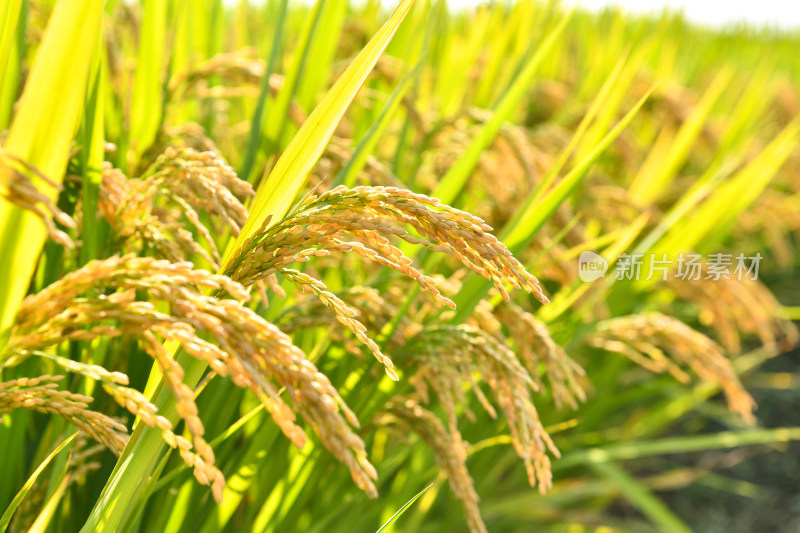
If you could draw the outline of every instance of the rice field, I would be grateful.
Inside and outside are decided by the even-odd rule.
[[[800,33],[738,26],[719,30],[693,26],[679,15],[635,16],[615,9],[593,13],[536,0],[451,10],[444,1],[355,2],[236,1],[0,0],[0,479],[0,531],[223,532],[512,532],[797,531],[800,519],[794,470],[800,441],[798,352],[800,200]]]

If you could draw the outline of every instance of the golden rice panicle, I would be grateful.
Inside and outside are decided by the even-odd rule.
[[[157,257],[177,261],[197,256],[211,266],[219,262],[219,254],[207,228],[197,228],[198,235],[205,239],[208,249],[202,245],[192,232],[188,230],[181,221],[175,221],[174,212],[164,211],[156,206],[157,188],[138,180],[127,180],[123,174],[104,164],[103,181],[100,193],[99,209],[117,237],[121,249],[126,252],[149,253]],[[180,211],[180,216],[187,218],[187,225],[199,218],[197,212],[184,201],[178,200],[178,206],[184,209]]]
[[[282,269],[283,275],[304,291],[313,292],[326,307],[333,311],[338,322],[344,326],[354,334],[359,341],[366,345],[375,357],[384,367],[388,376],[395,381],[399,379],[394,369],[394,364],[390,358],[381,352],[379,347],[366,333],[366,327],[360,322],[354,318],[358,313],[348,306],[339,298],[328,290],[326,285],[321,281],[307,274],[290,269]]]
[[[340,292],[341,296],[348,300],[348,306],[356,312],[359,320],[368,330],[380,331],[395,318],[398,312],[398,305],[392,298],[392,293],[383,294],[373,287],[356,286]],[[301,299],[282,314],[277,323],[282,331],[289,333],[300,330],[323,326],[330,326],[332,322],[327,305],[318,298],[307,297]],[[410,337],[422,329],[422,325],[410,319],[407,313],[397,318],[398,323],[386,345],[392,349],[402,346]],[[348,352],[359,355],[361,352],[357,345],[338,328],[329,328],[329,333],[334,341],[341,343]],[[403,293],[398,287],[394,287],[399,293]]]
[[[545,325],[531,314],[512,302],[503,302],[494,309],[485,299],[476,307],[475,318],[482,329],[489,331],[502,342],[505,342],[501,326],[506,328],[518,351],[523,363],[541,392],[546,388],[541,380],[545,377],[557,408],[567,404],[575,410],[580,402],[586,402],[586,392],[581,382],[585,380],[585,371],[581,366],[565,353],[563,349],[554,341]]]
[[[436,199],[393,187],[356,187],[351,189],[341,186],[318,196],[312,196],[292,215],[256,235],[237,252],[226,271],[232,278],[246,284],[270,275],[294,261],[294,257],[308,257],[307,249],[354,251],[379,262],[410,277],[445,304],[451,306],[451,302],[440,295],[432,279],[419,273],[411,265],[412,261],[389,243],[387,237],[399,238],[413,244],[419,244],[436,251],[453,255],[473,271],[492,281],[504,297],[508,298],[504,283],[534,294],[541,302],[548,302],[538,282],[490,232],[491,228],[478,217],[442,204]],[[366,248],[349,247],[344,234],[352,236]],[[402,226],[411,226],[420,237],[410,234]]]
[[[175,448],[175,435],[171,432],[172,426],[171,422],[162,416],[158,415],[156,406],[149,401],[142,393],[135,389],[128,387],[129,379],[127,375],[119,372],[111,372],[98,365],[81,363],[57,355],[39,351],[31,351],[18,348],[17,355],[6,358],[0,367],[9,366],[16,364],[26,357],[33,355],[52,361],[67,371],[101,382],[103,389],[121,406],[148,426],[157,427],[161,430],[165,441]],[[193,460],[188,466],[193,466]]]
[[[243,85],[258,85],[264,74],[265,66],[262,60],[254,58],[254,51],[250,49],[245,49],[238,52],[218,54],[203,62],[193,66],[174,76],[168,84],[168,102],[176,102],[192,96],[207,96],[209,89],[209,81],[216,78],[221,80],[232,86]],[[283,86],[277,77],[275,81],[271,79],[270,88],[274,85]]]
[[[159,338],[150,331],[146,331],[141,335],[146,350],[159,365],[166,385],[175,397],[177,414],[184,420],[186,428],[191,437],[192,446],[197,453],[192,453],[191,449],[183,444],[176,435],[175,440],[176,446],[169,442],[172,447],[177,447],[182,458],[186,464],[194,469],[194,476],[202,484],[211,485],[213,495],[218,502],[221,500],[225,482],[222,473],[214,466],[215,456],[211,447],[203,438],[205,430],[198,414],[198,408],[194,398],[194,391],[183,382],[184,372],[179,363],[173,358],[169,354]],[[161,435],[166,436],[163,430]]]
[[[125,373],[109,371],[100,365],[84,363],[46,352],[37,351],[32,354],[52,361],[65,370],[108,385],[125,387],[129,382],[129,378]],[[5,358],[0,365],[0,369],[16,364],[29,355],[28,350],[23,350],[20,356]]]
[[[201,151],[186,147],[168,147],[145,173],[143,179],[162,174],[178,182],[174,188],[186,192],[185,197],[190,198],[191,193],[201,193],[202,206],[209,208],[209,212],[237,222],[242,225],[247,215],[241,203],[253,195],[254,191],[249,183],[238,178],[235,172],[225,160],[215,152]],[[230,200],[231,195],[240,202]]]
[[[112,382],[103,382],[102,385],[105,391],[120,405],[146,425],[157,428],[161,431],[164,441],[173,448],[178,448],[181,456],[190,467],[196,465],[191,448],[185,444],[187,441],[180,439],[172,431],[173,425],[168,419],[158,414],[156,406],[152,403],[138,390]],[[224,480],[221,475],[214,472],[213,480],[223,484],[221,487],[213,486],[215,499],[224,486]],[[208,450],[204,450],[208,457]]]
[[[459,436],[457,425],[457,406],[464,406],[467,416],[472,416],[467,407],[464,383],[468,384],[485,410],[492,416],[496,416],[495,409],[475,379],[478,375],[491,389],[494,400],[508,422],[515,450],[525,464],[531,486],[537,485],[542,493],[548,490],[552,483],[549,454],[559,456],[558,450],[542,425],[530,394],[536,387],[527,370],[521,365],[512,351],[504,344],[485,332],[470,325],[428,327],[403,348],[403,367],[413,374],[411,380],[423,402],[428,403],[431,391],[437,395],[447,416],[449,431],[455,437]]]
[[[285,435],[298,447],[302,447],[305,440],[304,432],[294,423],[295,414],[281,399],[272,381],[285,388],[290,402],[316,432],[327,449],[350,469],[351,475],[356,484],[371,497],[378,496],[373,481],[377,476],[376,470],[368,461],[363,441],[351,428],[360,426],[358,420],[326,376],[319,371],[292,342],[286,334],[251,310],[230,300],[221,301],[223,308],[219,310],[223,331],[218,338],[221,345],[245,372],[231,378],[236,384],[250,388],[261,400]]]
[[[683,300],[695,303],[700,309],[699,321],[712,330],[716,338],[729,353],[738,354],[741,350],[741,337],[748,335],[756,336],[763,345],[779,344],[783,349],[788,350],[795,346],[800,338],[797,328],[793,323],[778,314],[781,305],[765,285],[757,280],[718,279],[720,280],[684,280],[669,283],[669,287]]]
[[[0,196],[9,202],[36,215],[43,223],[50,238],[54,241],[69,248],[73,248],[74,244],[70,237],[63,231],[57,228],[53,220],[68,228],[75,228],[76,224],[71,217],[59,209],[55,202],[50,199],[48,195],[42,193],[32,180],[30,176],[36,176],[42,185],[60,192],[63,186],[51,180],[36,168],[10,153],[0,148]]]
[[[264,61],[254,57],[257,53],[249,47],[236,52],[220,53],[199,64],[190,67],[172,78],[168,84],[167,106],[181,102],[190,98],[213,99],[247,96],[257,97],[259,86],[266,70]],[[289,118],[297,124],[302,124],[307,117],[306,111],[294,100],[290,103]],[[270,75],[269,84],[270,94],[274,96],[283,89],[285,82],[284,75],[274,73]],[[217,84],[211,85],[212,79]]]
[[[552,160],[541,152],[528,138],[528,134],[525,129],[507,122],[501,128],[498,135],[480,159],[478,169],[469,185],[477,190],[492,192],[476,208],[478,214],[491,220],[493,224],[500,226],[508,222],[519,208],[522,201],[530,190],[538,184],[548,168],[553,164]],[[473,109],[469,111],[474,118],[477,113],[482,114],[481,119],[491,117],[491,112]]]
[[[74,393],[64,390],[58,390],[58,382],[65,377],[61,375],[43,375],[35,378],[23,378],[0,382],[0,414],[8,413],[18,408],[24,408],[47,414],[54,414],[62,417],[108,448],[119,456],[127,441],[127,428],[112,418],[88,408],[88,404],[94,401],[92,397]]]
[[[624,355],[645,368],[657,373],[668,372],[683,383],[689,382],[690,378],[680,365],[688,366],[700,379],[716,383],[721,387],[727,398],[729,409],[750,424],[756,422],[753,413],[755,402],[743,387],[730,362],[725,356],[722,348],[711,339],[675,318],[658,313],[648,313],[611,319],[599,323],[595,332],[587,338],[589,345]]]
[[[401,430],[415,432],[433,452],[437,462],[447,476],[449,485],[463,506],[470,533],[486,533],[487,529],[480,514],[479,505],[479,498],[475,490],[473,481],[466,466],[467,449],[459,436],[455,436],[448,431],[439,419],[431,412],[425,409],[413,399],[398,399],[389,404],[384,414],[378,417],[378,422],[383,425],[395,425]]]
[[[246,300],[248,296],[244,288],[225,277],[194,269],[190,263],[175,263],[149,258],[138,258],[130,255],[91,262],[25,299],[21,306],[5,353],[6,357],[59,343],[65,340],[88,340],[100,336],[140,335],[152,328],[172,328],[191,327],[198,318],[190,313],[207,301],[199,292],[204,287],[225,292],[241,300]],[[174,316],[159,312],[151,302],[137,300],[136,291],[146,291],[152,298],[169,303]],[[101,323],[113,319],[117,324]],[[107,295],[106,290],[116,291]]]
[[[191,149],[197,152],[212,152],[216,154],[222,153],[215,142],[207,136],[204,127],[195,122],[184,122],[174,125],[164,124],[158,131],[155,139],[139,159],[137,170],[134,174],[140,177],[158,158],[170,148],[177,149]]]
[[[215,498],[221,497],[224,479],[214,465],[214,453],[203,438],[204,429],[198,414],[193,391],[184,383],[182,368],[165,352],[163,341],[180,342],[189,355],[206,361],[215,373],[228,377],[238,386],[251,389],[262,402],[284,434],[298,447],[305,443],[305,433],[295,423],[297,411],[315,429],[324,445],[349,468],[356,483],[371,496],[378,494],[373,482],[377,474],[367,459],[363,442],[351,428],[358,427],[358,420],[330,382],[280,330],[243,305],[249,296],[242,286],[226,277],[193,268],[191,264],[125,256],[92,262],[24,300],[4,358],[30,356],[35,350],[70,340],[89,340],[98,336],[128,335],[138,339],[164,372],[165,382],[176,399],[178,414],[186,423],[192,441],[173,434],[168,420],[156,414],[153,406],[140,395],[123,386],[123,381],[106,380],[112,396],[149,425],[158,426],[167,444],[180,450],[181,457],[193,468],[199,482],[211,485]],[[236,299],[222,299],[201,294],[204,287]],[[286,389],[291,408],[281,398],[278,390],[282,387]],[[167,311],[158,311],[153,302],[163,304]],[[138,300],[140,294],[147,294],[152,301]]]
[[[158,157],[141,178],[129,180],[119,171],[105,165],[103,171],[103,180],[100,192],[99,209],[127,250],[150,250],[157,257],[177,261],[199,256],[212,268],[219,269],[220,257],[214,236],[219,230],[214,224],[210,227],[203,223],[200,213],[206,214],[230,229],[236,236],[248,215],[242,202],[254,193],[249,184],[239,179],[227,163],[213,152],[199,152],[191,148],[168,148]]]
[[[225,271],[233,279],[245,285],[265,279],[279,272],[304,289],[316,293],[327,307],[335,312],[338,320],[356,335],[386,368],[391,378],[396,379],[392,363],[366,334],[366,328],[354,319],[355,313],[327,290],[322,282],[288,268],[290,264],[308,261],[311,257],[327,255],[333,251],[350,252],[395,270],[415,281],[440,304],[453,308],[453,302],[441,294],[434,279],[424,275],[412,266],[412,261],[390,242],[387,236],[426,246],[434,250],[454,255],[472,270],[492,280],[507,299],[504,283],[523,288],[541,300],[546,301],[537,280],[488,232],[491,228],[476,217],[440,204],[437,200],[396,188],[372,187],[359,187],[352,189],[338,187],[333,190],[310,198],[294,213],[282,221],[264,229],[239,249]],[[411,225],[422,238],[409,234],[402,225]]]
[[[464,113],[449,117],[438,116],[434,113],[426,113],[424,117],[414,108],[412,102],[408,102],[405,110],[411,110],[412,123],[424,134],[431,138],[430,144],[431,149],[422,152],[420,168],[417,173],[416,183],[429,189],[434,189],[442,176],[456,161],[464,152],[471,141],[477,134],[481,126],[475,123]]]

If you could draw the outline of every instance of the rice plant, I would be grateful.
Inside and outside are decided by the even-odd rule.
[[[0,473],[0,531],[500,531],[563,530],[690,531],[697,521],[672,509],[662,491],[714,475],[698,463],[679,470],[665,456],[749,446],[762,450],[800,440],[800,424],[760,427],[752,384],[796,388],[798,374],[762,370],[798,345],[795,248],[800,229],[796,33],[746,29],[725,33],[693,27],[678,16],[639,18],[611,10],[596,15],[531,0],[458,11],[441,2],[402,1],[390,11],[380,2],[237,2],[0,0],[0,215]],[[582,269],[586,251],[603,263],[590,280]]]

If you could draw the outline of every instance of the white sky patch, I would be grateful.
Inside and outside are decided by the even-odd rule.
[[[733,26],[742,22],[754,27],[771,27],[786,30],[800,30],[800,0],[562,0],[564,7],[570,7],[578,5],[590,11],[599,11],[610,6],[618,6],[629,13],[659,15],[666,9],[673,12],[683,11],[690,21],[702,25],[720,28]],[[453,9],[473,8],[492,0],[447,0],[448,6]],[[388,9],[395,7],[400,0],[382,0],[382,4]],[[298,3],[313,4],[315,0],[289,0]],[[241,0],[223,0],[228,5],[236,5]],[[509,3],[514,0],[493,0]],[[257,3],[267,0],[249,0]],[[356,3],[364,0],[350,0]]]
[[[578,4],[590,10],[600,10],[610,5],[617,5],[630,12],[641,13],[660,14],[665,8],[675,11],[682,10],[690,21],[711,26],[727,26],[743,22],[756,26],[771,26],[787,29],[800,29],[800,1],[796,0],[613,0],[590,0],[572,1],[568,0],[564,4],[571,5]]]
[[[564,0],[564,6],[580,5],[591,11],[598,11],[614,4],[631,13],[659,15],[665,8],[671,11],[683,11],[688,19],[698,24],[717,27],[731,26],[743,22],[755,27],[770,26],[788,30],[800,28],[800,0]],[[473,7],[487,1],[485,0],[448,0],[448,5],[454,8]],[[392,4],[390,0],[386,4]]]

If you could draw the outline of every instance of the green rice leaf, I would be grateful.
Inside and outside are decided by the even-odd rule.
[[[56,183],[61,183],[69,156],[70,148],[83,108],[90,65],[99,39],[103,0],[62,1],[57,3],[29,76],[16,114],[3,149],[32,165]],[[0,199],[0,240],[3,244],[4,259],[0,263],[0,284],[6,292],[6,298],[0,298],[0,337],[13,320],[19,305],[28,287],[46,237],[45,228],[35,215]],[[5,181],[6,168],[0,165],[0,185]],[[42,191],[54,199],[55,190]]]
[[[80,432],[76,432],[67,438],[46,457],[29,478],[17,494],[0,519],[0,533],[4,533],[9,525],[14,513],[30,490],[39,476],[56,456],[69,445]]]
[[[257,152],[261,142],[264,119],[268,114],[268,106],[270,90],[269,79],[276,68],[280,53],[283,36],[284,22],[288,5],[288,0],[280,0],[276,22],[276,29],[273,38],[266,69],[264,72],[255,111],[252,118],[250,132],[243,162],[240,169],[239,174],[242,178],[249,181],[255,162]]]
[[[598,473],[602,475],[620,491],[624,497],[654,523],[660,526],[661,530],[679,533],[692,533],[691,529],[681,520],[659,499],[646,487],[631,476],[620,467],[611,462],[591,462],[590,466]]]
[[[388,531],[395,522],[427,491],[436,483],[430,483],[407,502],[390,517],[375,533],[382,533]]]
[[[222,264],[226,265],[233,256],[233,252],[239,248],[272,217],[267,224],[278,222],[289,210],[297,195],[326,146],[347,109],[400,24],[413,6],[413,0],[404,0],[396,9],[389,19],[358,55],[321,101],[294,137],[266,180],[253,203],[250,216],[235,243],[230,247]]]

